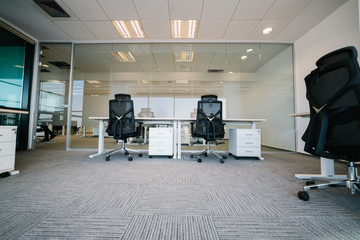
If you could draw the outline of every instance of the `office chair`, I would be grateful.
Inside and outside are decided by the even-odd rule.
[[[207,146],[205,150],[198,155],[197,160],[198,162],[202,162],[201,155],[207,156],[211,153],[219,158],[221,163],[224,163],[224,159],[226,159],[226,156],[221,156],[217,153],[211,150],[210,149],[210,141],[215,141],[216,139],[220,139],[224,137],[224,124],[222,120],[222,102],[217,100],[217,95],[203,95],[198,103],[197,112],[196,122],[191,122],[191,131],[193,137],[199,137],[205,139]],[[195,157],[191,153],[190,158]],[[195,129],[193,128],[195,123]]]
[[[357,60],[357,50],[353,47],[346,47],[325,55],[316,62],[318,68],[312,71],[305,79],[306,87],[307,91],[306,96],[309,102],[310,110],[310,120],[307,129],[302,138],[305,142],[305,151],[313,155],[333,159],[341,159],[348,162],[346,179],[319,184],[317,184],[313,181],[308,181],[302,191],[298,191],[298,197],[305,201],[309,200],[308,190],[325,188],[339,186],[346,186],[352,195],[360,190],[359,180],[356,168],[354,162],[360,161],[360,72]]]
[[[128,156],[128,160],[131,161],[133,160],[129,152],[130,151],[137,152],[131,149],[126,149],[125,146],[129,137],[135,137],[139,136],[140,131],[141,127],[141,123],[139,123],[139,127],[135,128],[135,121],[133,103],[131,99],[130,95],[124,94],[116,94],[114,99],[109,101],[109,122],[108,126],[106,130],[109,136],[113,136],[114,139],[119,140],[123,140],[123,144],[122,148],[109,152],[106,156],[106,161],[110,161],[110,156],[116,153],[121,152]],[[139,152],[139,157],[143,156]]]

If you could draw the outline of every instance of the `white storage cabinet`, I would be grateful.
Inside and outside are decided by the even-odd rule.
[[[15,164],[16,139],[17,127],[18,126],[0,126],[0,174],[4,172],[8,172],[14,170]]]
[[[173,156],[173,128],[149,128],[149,157],[156,156]]]
[[[259,129],[229,129],[229,151],[230,155],[233,155],[237,160],[241,157],[255,157],[261,160],[264,160],[261,156],[261,130]]]

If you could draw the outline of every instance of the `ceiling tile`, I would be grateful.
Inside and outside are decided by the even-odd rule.
[[[195,20],[200,19],[201,14],[202,10],[203,0],[169,0],[170,18],[170,19],[187,20]]]
[[[277,0],[274,4],[266,14],[263,19],[266,20],[291,20],[293,19],[311,3],[311,0]]]
[[[158,19],[156,20],[163,19],[169,19],[169,14],[168,1],[166,0],[150,0],[152,1],[146,0],[133,0],[137,11],[139,15],[140,19]]]
[[[71,0],[63,0],[64,3],[71,9],[73,13],[77,15],[77,17],[81,20],[108,20],[108,18],[96,0],[75,0],[77,1]]]
[[[116,30],[113,25],[110,21],[85,21],[83,22],[92,33],[99,39],[121,39],[121,37]]]
[[[110,19],[111,20],[130,20],[139,19],[139,17],[134,6],[133,2],[130,0],[120,0],[122,1],[116,0],[98,0],[99,3],[107,15]]]
[[[250,39],[273,39],[288,25],[290,21],[267,21],[263,20],[258,24],[256,28],[252,33],[250,37]],[[273,32],[267,35],[262,34],[263,29],[268,28],[266,27],[271,27],[273,28]]]
[[[254,21],[246,21],[236,20],[232,20],[229,25],[225,33],[224,38],[235,39],[233,38],[240,39],[248,39],[251,34],[259,23],[261,21],[252,20]]]
[[[54,23],[58,26],[74,39],[95,39],[95,37],[87,28],[82,22],[78,21],[54,21]]]
[[[164,38],[166,39],[170,39],[171,37],[171,31],[170,24],[169,20],[142,20],[141,22],[145,33],[147,37],[147,38],[158,39]]]
[[[269,9],[273,4],[276,0],[241,0],[234,14],[232,19],[239,20],[258,20],[262,19]]]
[[[239,0],[229,0],[225,1],[213,0],[205,0],[201,17],[201,19],[220,19],[224,20],[227,19],[231,19],[232,16],[234,12],[234,10],[238,4]]]
[[[198,38],[207,39],[215,39],[213,38],[219,39],[223,38],[225,31],[229,23],[229,21],[227,20],[220,20],[216,21],[208,20],[201,20],[200,22],[199,29]]]

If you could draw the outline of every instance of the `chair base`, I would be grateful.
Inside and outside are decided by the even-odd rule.
[[[217,157],[219,158],[220,162],[220,163],[224,163],[225,161],[223,160],[227,158],[226,157],[225,155],[222,156],[220,155],[216,152],[210,149],[210,143],[208,140],[207,144],[207,148],[203,151],[197,156],[197,160],[199,163],[202,162],[201,156],[205,156],[205,157],[211,154],[212,154]],[[195,154],[190,154],[190,158],[193,158],[193,155]]]
[[[142,154],[135,150],[131,149],[129,149],[125,148],[125,143],[123,143],[123,145],[121,149],[117,149],[112,151],[108,153],[107,153],[106,157],[106,161],[110,161],[110,156],[120,152],[121,153],[122,153],[128,156],[128,161],[132,161],[133,159],[129,152],[130,151],[136,153],[138,153],[138,156],[141,157],[142,157]]]
[[[330,177],[330,181],[331,182],[319,184],[315,184],[314,180],[319,180],[315,178],[313,180],[309,181],[306,182],[306,186],[303,187],[303,191],[299,191],[298,193],[298,197],[304,201],[308,201],[309,199],[309,195],[307,192],[312,189],[321,189],[333,187],[338,187],[342,186],[348,188],[350,193],[353,194],[360,192],[360,184],[357,172],[357,168],[355,167],[353,162],[349,162],[348,166],[347,167],[347,177],[344,179],[336,181],[331,181],[332,180]],[[327,178],[319,178],[323,181],[327,180],[325,179]]]

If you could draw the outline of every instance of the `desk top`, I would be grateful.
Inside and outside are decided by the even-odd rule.
[[[310,112],[302,112],[298,113],[288,114],[289,117],[309,117],[310,116]]]
[[[135,118],[136,121],[177,121],[194,121],[197,119],[193,118],[148,118],[138,117],[140,118]],[[266,119],[223,119],[223,122],[234,123],[241,123],[262,122],[266,121]],[[108,117],[89,117],[90,120],[108,120]]]

